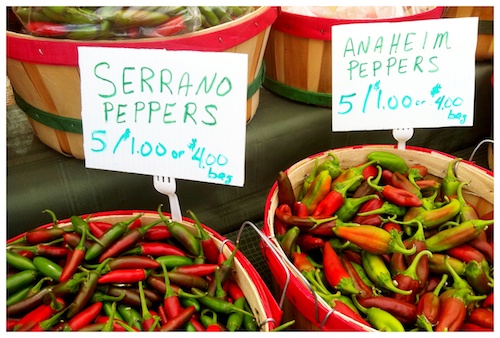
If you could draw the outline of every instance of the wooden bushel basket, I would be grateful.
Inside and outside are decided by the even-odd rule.
[[[478,35],[476,51],[476,60],[488,60],[493,58],[494,48],[493,26],[494,18],[493,7],[473,7],[462,6],[458,7],[448,7],[442,17],[452,18],[467,17],[479,17],[478,30]]]
[[[295,319],[295,330],[349,331],[369,331],[373,329],[354,321],[345,315],[334,310],[318,296],[316,307],[315,298],[297,271],[290,260],[281,257],[286,257],[275,237],[274,226],[274,217],[275,211],[278,206],[278,183],[275,182],[269,193],[266,201],[263,233],[275,242],[277,250],[281,252],[280,257],[263,247],[262,251],[273,276],[274,289],[286,290],[287,298],[283,307],[283,322]],[[298,162],[286,170],[291,182],[296,196],[299,194],[303,181],[312,170],[317,157],[318,165],[328,159],[331,151],[339,160],[343,169],[368,161],[366,157],[371,151],[387,151],[401,156],[409,165],[420,164],[426,165],[429,171],[428,177],[439,179],[444,177],[448,165],[455,157],[438,151],[415,147],[408,147],[402,150],[392,145],[365,145],[340,148],[326,151],[313,155]],[[475,207],[480,217],[493,210],[494,188],[493,172],[462,159],[457,166],[456,171],[457,179],[468,182],[467,189],[463,191],[465,199]],[[282,267],[282,263],[289,267],[291,277],[287,285],[286,276]]]
[[[7,31],[7,74],[14,90],[16,102],[27,115],[34,132],[42,142],[62,154],[80,159],[84,158],[81,118],[80,79],[77,46],[119,47],[226,52],[248,54],[247,123],[251,121],[258,107],[260,88],[264,79],[265,69],[263,58],[271,27],[277,16],[278,9],[274,7],[260,7],[253,12],[234,21],[196,32],[172,37],[122,40],[104,40],[88,41],[42,38]]]
[[[257,323],[260,327],[260,332],[268,332],[279,325],[281,320],[282,312],[266,285],[256,270],[244,255],[239,250],[235,255],[233,263],[234,269],[234,274],[232,275],[243,292]],[[142,213],[144,215],[139,218],[143,224],[148,224],[158,220],[159,216],[157,212],[138,210],[120,210],[116,211],[99,212],[88,215],[82,215],[83,220],[90,216],[90,221],[100,221],[114,224],[118,222],[123,221]],[[209,227],[202,225],[219,247],[224,243],[223,253],[226,258],[230,256],[235,247],[231,242],[225,241],[226,238],[222,236]],[[195,234],[197,233],[193,220],[183,217],[182,224]],[[58,227],[66,227],[72,225],[70,219],[58,221]],[[9,243],[21,238],[25,234],[21,234],[6,241],[8,247]],[[41,228],[49,228],[54,225],[51,223],[38,227]],[[168,213],[164,213],[167,218],[171,217]]]
[[[332,107],[332,50],[331,27],[335,25],[357,23],[409,21],[441,18],[443,11],[443,7],[436,7],[429,11],[410,16],[386,19],[372,20],[346,20],[307,16],[281,11],[272,27],[264,57],[266,65],[266,77],[264,83],[265,88],[287,98],[304,103]]]

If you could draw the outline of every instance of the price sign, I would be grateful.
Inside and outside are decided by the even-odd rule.
[[[156,49],[113,48],[95,47],[78,47],[81,79],[82,115],[85,162],[86,167],[100,169],[170,177],[237,186],[244,186],[244,173],[246,129],[247,55],[234,53],[183,51],[169,51]]]
[[[472,126],[474,117],[475,63],[478,18],[459,18],[401,22],[354,24],[332,26],[332,131],[371,130],[458,126]]]

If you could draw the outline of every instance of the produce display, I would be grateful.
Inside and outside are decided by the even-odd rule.
[[[154,6],[143,7],[139,6],[127,7],[115,6],[89,7],[44,6],[46,7],[12,7],[13,11],[22,24],[22,32],[36,36],[52,38],[61,38],[79,40],[89,40],[104,39],[108,40],[146,38],[171,36],[194,32],[233,21],[255,10],[252,6]]]
[[[468,200],[466,190],[469,183],[458,178],[454,169],[463,160],[459,158],[451,160],[441,178],[430,175],[427,166],[408,162],[397,154],[381,150],[372,150],[357,164],[344,168],[333,151],[320,164],[316,156],[313,168],[302,181],[291,181],[288,172],[279,172],[277,183],[277,205],[271,216],[274,220],[274,234],[289,262],[310,284],[315,293],[330,306],[367,327],[382,331],[493,331],[493,210],[479,212]]]
[[[194,222],[193,229],[164,216],[160,206],[157,216],[153,213],[146,218],[143,213],[130,214],[115,223],[98,218],[74,216],[62,226],[51,211],[46,210],[54,218],[52,226],[36,228],[7,242],[7,331],[234,331],[238,330],[259,331],[260,327],[253,313],[251,302],[235,272],[238,249],[236,245],[230,254],[221,250],[219,245],[191,211]]]

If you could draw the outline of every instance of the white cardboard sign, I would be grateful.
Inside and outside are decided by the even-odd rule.
[[[478,17],[384,23],[351,24],[332,26],[332,131],[379,130],[399,128],[415,128],[459,126],[472,126],[474,117],[475,65],[475,53],[477,41]]]
[[[161,176],[237,186],[243,186],[245,158],[247,82],[247,54],[188,51],[169,51],[157,49],[111,48],[99,47],[78,47],[81,81],[82,116],[85,162],[86,167],[100,169]]]

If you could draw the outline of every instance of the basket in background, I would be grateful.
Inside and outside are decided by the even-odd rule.
[[[287,98],[304,103],[332,107],[332,43],[336,42],[331,40],[331,27],[335,25],[358,23],[410,21],[441,18],[444,7],[436,7],[428,11],[409,16],[374,20],[361,19],[357,20],[348,20],[307,16],[281,11],[272,27],[264,57],[266,65],[266,77],[264,83],[265,88]]]
[[[80,159],[84,158],[81,118],[80,78],[78,66],[77,46],[140,48],[226,52],[248,54],[247,123],[251,121],[258,107],[260,89],[265,74],[263,58],[271,27],[277,16],[278,8],[264,6],[236,20],[195,32],[172,37],[119,40],[99,40],[91,41],[43,38],[7,31],[7,74],[14,90],[16,101],[19,106],[27,115],[34,133],[45,144],[62,154]]]

